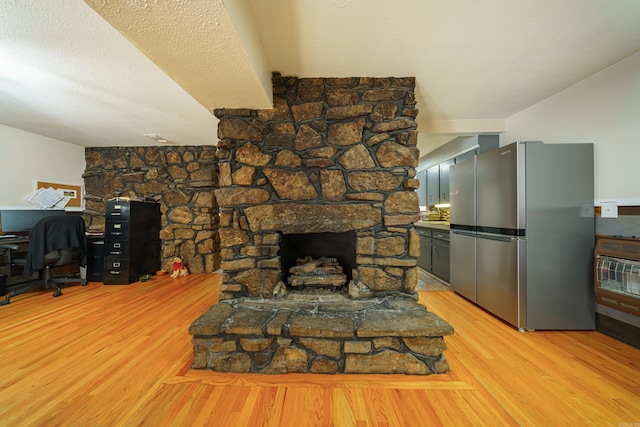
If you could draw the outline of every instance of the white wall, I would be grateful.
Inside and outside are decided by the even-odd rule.
[[[82,175],[85,169],[84,147],[79,146],[7,126],[0,125],[0,208],[33,208],[31,204],[24,199],[36,190],[36,181],[40,181],[80,186],[84,189]]]
[[[500,144],[504,145],[517,140],[540,140],[546,143],[561,143],[590,142],[594,143],[595,160],[595,200],[617,201],[622,204],[640,204],[640,110],[640,52],[631,57],[507,119],[507,131],[501,135]]]

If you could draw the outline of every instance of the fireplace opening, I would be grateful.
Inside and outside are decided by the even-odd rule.
[[[326,232],[322,233],[282,234],[279,253],[283,275],[283,282],[289,284],[290,268],[305,264],[309,265],[317,264],[320,269],[326,269],[327,274],[333,274],[337,263],[341,268],[341,273],[345,275],[347,285],[352,279],[352,271],[356,266],[356,231],[348,231],[339,233]],[[322,275],[322,271],[316,274]]]

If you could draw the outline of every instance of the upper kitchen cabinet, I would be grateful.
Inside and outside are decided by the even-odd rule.
[[[440,167],[441,166],[437,165],[427,169],[427,205],[434,205],[440,203]]]
[[[452,159],[427,169],[427,204],[432,205],[449,203],[449,168],[454,164],[454,160]]]
[[[449,184],[449,171],[450,167],[454,164],[454,160],[452,159],[439,164],[439,187],[440,199],[439,203],[444,204],[450,203]]]
[[[420,183],[417,192],[418,196],[419,206],[427,206],[427,169],[417,172],[416,177]]]

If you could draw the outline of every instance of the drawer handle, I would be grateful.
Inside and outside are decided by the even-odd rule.
[[[113,275],[120,275],[121,273],[121,271],[115,270],[110,270],[109,273]]]
[[[112,251],[111,250],[110,255],[118,255],[123,253],[120,251]]]

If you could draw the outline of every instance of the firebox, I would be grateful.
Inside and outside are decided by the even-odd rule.
[[[302,262],[298,261],[310,258],[314,260],[327,259],[336,259],[346,278],[347,283],[353,279],[353,270],[356,266],[356,233],[353,231],[338,233],[315,233],[293,234],[283,234],[281,238],[280,249],[278,255],[280,256],[283,275],[283,282],[288,284],[290,275],[290,269]]]

